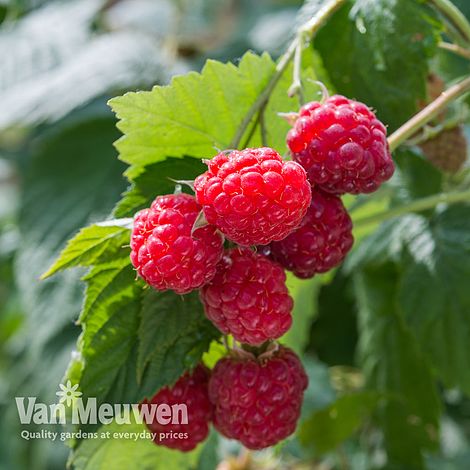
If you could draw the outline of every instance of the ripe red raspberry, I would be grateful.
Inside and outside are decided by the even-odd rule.
[[[262,449],[273,445],[292,434],[295,430],[303,398],[303,393],[307,386],[308,380],[302,364],[294,352],[281,346],[279,351],[269,358],[257,358],[225,357],[216,364],[209,383],[209,397],[215,407],[214,426],[224,436],[238,440],[249,449]]]
[[[391,177],[394,171],[394,165],[390,153],[386,137],[387,132],[385,127],[365,104],[336,95],[327,99],[324,104],[317,102],[310,102],[302,107],[293,128],[288,132],[287,142],[294,160],[298,162],[306,169],[310,182],[331,193],[337,194],[350,193],[354,194],[374,192],[385,181]]]
[[[141,277],[149,284],[157,290],[171,289],[181,295],[201,286],[212,279],[215,273],[216,266],[223,253],[223,238],[212,225],[196,229],[191,235],[193,225],[201,209],[194,197],[186,194],[158,196],[149,208],[136,213],[130,244],[131,248],[131,261]]]
[[[338,265],[345,257],[353,245],[352,226],[351,218],[339,197],[314,189],[312,193],[312,202],[299,228],[283,240],[271,243],[269,247],[264,247],[267,255],[300,278],[311,278],[317,273],[323,273]]]
[[[171,419],[178,417],[179,425],[171,421],[167,424],[158,423],[156,416],[152,419],[145,422],[150,431],[157,434],[154,440],[155,444],[183,451],[189,451],[193,449],[208,436],[209,424],[212,418],[213,408],[208,396],[208,383],[210,375],[209,371],[204,365],[198,365],[192,373],[186,372],[176,383],[173,387],[163,387],[150,401],[144,400],[143,404],[161,405],[166,404],[170,406],[177,405],[187,405],[187,424],[183,424],[183,415],[179,413]],[[145,413],[141,415],[145,418]],[[165,415],[165,419],[170,418]],[[187,437],[183,435],[187,432]]]
[[[206,315],[217,327],[223,334],[232,334],[235,339],[241,342],[253,345],[259,345],[269,339],[274,339],[280,337],[290,328],[292,321],[291,312],[293,305],[292,299],[289,295],[285,282],[286,278],[284,271],[278,264],[261,255],[254,252],[247,248],[235,248],[227,251],[217,268],[217,272],[212,282],[204,286],[200,292]]]
[[[305,214],[311,198],[311,193],[304,169],[294,162],[284,162],[277,152],[269,148],[257,148],[218,154],[208,164],[208,170],[195,180],[195,189],[198,202],[202,205],[207,221],[216,226],[231,240],[241,245],[264,245],[274,240],[280,240],[296,228]]]

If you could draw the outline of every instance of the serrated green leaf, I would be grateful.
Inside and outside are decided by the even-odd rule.
[[[80,351],[84,365],[80,382],[81,389],[85,396],[94,396],[101,402],[108,392],[117,376],[120,368],[125,364],[131,351],[135,346],[139,321],[141,284],[135,282],[135,273],[127,258],[94,267],[85,278],[88,285],[84,306],[80,319],[84,329],[80,344]]]
[[[114,423],[101,427],[97,432],[97,438],[85,439],[74,453],[70,461],[73,466],[74,470],[127,470],[131,468],[137,470],[165,470],[169,469],[190,470],[197,464],[202,447],[198,447],[193,451],[184,453],[161,446],[156,446],[151,440],[140,438],[136,440],[125,437],[125,433],[135,433],[139,434],[149,432],[144,424],[124,424],[120,425]],[[109,433],[109,439],[105,433]]]
[[[303,446],[312,449],[316,455],[326,453],[333,450],[345,440],[352,436],[357,430],[372,413],[379,402],[380,395],[372,390],[343,396],[325,408],[316,411],[308,418],[303,423],[299,430],[299,440]]]
[[[183,76],[176,76],[168,87],[156,86],[149,92],[128,93],[123,96],[110,100],[110,105],[119,119],[118,127],[125,134],[116,144],[122,160],[133,165],[146,165],[164,160],[168,155],[179,157],[186,155],[192,155],[196,157],[210,157],[216,153],[215,148],[225,149],[229,147],[239,125],[248,110],[266,85],[276,66],[269,55],[257,56],[252,53],[246,53],[237,66],[230,63],[224,64],[211,60],[207,61],[201,73],[191,72]]]
[[[106,256],[110,259],[121,249],[124,244],[129,242],[130,229],[119,226],[105,225],[107,226],[93,225],[88,227],[81,229],[78,234],[69,241],[64,249],[51,267],[41,276],[42,280],[60,271],[75,266],[90,266],[98,262],[102,254],[106,252]]]
[[[422,229],[406,246],[406,255],[403,260],[403,274],[400,280],[398,298],[405,320],[415,333],[425,352],[447,386],[460,388],[470,395],[470,355],[468,347],[470,340],[470,299],[468,295],[468,280],[470,276],[470,209],[469,205],[455,205],[435,215],[430,221],[421,217]]]
[[[438,431],[440,412],[440,402],[428,362],[417,344],[413,335],[400,316],[397,306],[397,273],[392,265],[385,266],[355,273],[355,289],[359,310],[360,334],[360,357],[369,388],[385,395],[391,395],[378,410],[378,418],[385,435],[385,445],[390,462],[400,464],[408,465],[410,469],[424,469],[423,452],[427,449],[435,449],[438,444]]]
[[[332,81],[338,92],[362,101],[377,109],[379,117],[393,129],[405,122],[416,110],[417,100],[425,97],[425,81],[428,69],[427,61],[435,52],[438,39],[439,25],[429,8],[421,2],[406,0],[359,0],[355,2],[350,2],[338,11],[319,33],[315,40],[314,46],[320,53]]]
[[[202,305],[197,292],[182,296],[168,290],[167,292],[149,292],[145,297],[142,310],[142,318],[139,330],[139,343],[137,369],[138,379],[142,384],[142,393],[150,395],[154,393],[162,386],[173,382],[187,369],[193,366],[200,360],[202,355],[209,347],[212,340],[221,335],[204,316]]]

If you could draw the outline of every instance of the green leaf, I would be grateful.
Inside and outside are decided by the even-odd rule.
[[[470,304],[466,279],[470,276],[470,240],[468,234],[470,230],[470,206],[461,204],[439,209],[426,216],[413,214],[387,221],[370,237],[362,242],[345,263],[349,273],[361,268],[377,268],[390,261],[396,266],[398,279],[397,296],[398,308],[407,325],[414,333],[424,353],[441,379],[450,387],[458,387],[470,395],[470,355],[467,350],[470,339]]]
[[[403,262],[404,270],[399,285],[398,298],[405,320],[415,333],[423,349],[437,371],[448,387],[460,387],[465,393],[470,394],[470,355],[468,346],[470,342],[470,298],[468,294],[468,280],[470,276],[470,209],[469,205],[456,205],[436,214],[430,221],[421,217],[421,231],[408,242]]]
[[[124,187],[122,172],[124,166],[117,159],[111,144],[118,134],[111,116],[90,119],[88,114],[87,121],[75,120],[49,131],[36,141],[28,170],[24,176],[19,227],[20,232],[19,249],[16,255],[15,275],[21,294],[21,301],[27,315],[24,333],[25,347],[28,352],[31,374],[37,376],[38,383],[29,383],[30,389],[25,391],[25,395],[34,393],[38,396],[43,387],[50,389],[50,400],[54,399],[57,385],[69,359],[72,345],[80,331],[74,324],[82,302],[83,286],[79,281],[82,271],[58,273],[53,280],[38,281],[47,266],[51,265],[66,242],[79,228],[106,217]],[[41,354],[45,347],[50,349],[47,359]],[[59,352],[59,344],[64,350]]]
[[[102,401],[112,386],[118,374],[119,370],[126,362],[131,351],[135,346],[139,321],[141,284],[135,282],[135,273],[127,258],[94,267],[85,278],[88,285],[83,309],[80,320],[85,330],[79,343],[84,365],[80,382],[80,387],[85,396],[97,396],[98,402]]]
[[[182,296],[178,295],[171,291],[161,292],[152,291],[147,294],[144,300],[142,311],[142,318],[139,329],[139,343],[137,367],[138,381],[142,383],[141,394],[146,395],[152,395],[160,388],[177,380],[180,375],[187,369],[192,367],[199,362],[203,353],[208,350],[210,344],[213,339],[220,337],[219,333],[206,318],[197,292]]]
[[[190,470],[197,464],[202,447],[198,447],[193,451],[184,453],[161,446],[156,446],[150,439],[140,438],[136,440],[129,438],[125,438],[125,433],[135,433],[139,434],[149,432],[144,424],[124,424],[120,425],[114,423],[100,427],[97,433],[97,438],[85,439],[74,453],[70,462],[75,470],[127,470],[131,468],[137,470],[165,470],[169,469]],[[108,432],[110,437],[106,437]]]
[[[427,449],[436,449],[439,437],[438,428],[440,412],[440,403],[435,384],[428,364],[413,335],[400,316],[397,303],[398,277],[393,265],[384,265],[383,267],[355,273],[355,286],[359,309],[360,331],[360,357],[369,388],[391,398],[385,401],[378,411],[378,418],[385,435],[385,444],[389,459],[393,463],[408,465],[410,469],[423,469],[423,451]]]
[[[394,130],[416,112],[416,101],[425,97],[425,81],[428,70],[427,60],[436,52],[439,25],[433,16],[431,10],[420,2],[407,0],[359,0],[354,3],[350,2],[338,11],[319,33],[314,43],[315,47],[320,53],[332,81],[338,92],[360,100],[377,109],[378,116]]]
[[[121,249],[125,243],[129,243],[130,231],[128,228],[114,225],[93,225],[80,230],[78,234],[68,242],[66,246],[49,270],[40,277],[43,279],[49,277],[59,271],[75,266],[90,266],[99,262],[100,258],[105,252],[109,260]]]
[[[183,76],[174,77],[170,85],[164,87],[158,86],[149,92],[127,93],[123,96],[110,100],[110,105],[119,119],[118,127],[125,134],[116,144],[122,160],[133,165],[146,165],[164,160],[168,156],[181,157],[185,155],[192,155],[196,157],[209,157],[215,154],[215,148],[225,149],[229,147],[239,125],[252,105],[266,85],[274,71],[275,65],[269,55],[256,56],[252,53],[246,53],[237,66],[230,63],[224,64],[208,59],[201,73],[191,72]]]
[[[290,273],[287,273],[287,284],[290,294],[294,300],[294,307],[292,312],[293,320],[292,326],[286,334],[282,337],[281,341],[299,354],[302,355],[308,342],[310,326],[317,311],[317,298],[321,286],[324,281],[323,277],[319,276],[306,280],[299,279]]]
[[[309,448],[313,447],[316,455],[326,453],[333,450],[344,441],[353,435],[364,422],[372,413],[376,407],[380,398],[378,393],[370,391],[365,391],[340,397],[330,405],[314,412],[309,418],[305,420],[299,430],[299,440],[303,446]]]
[[[130,188],[124,193],[123,197],[116,207],[114,212],[117,217],[121,217],[132,216],[139,210],[150,205],[150,204],[157,195],[173,193],[176,184],[174,180],[193,180],[207,169],[200,159],[186,156],[182,158],[167,157],[166,160],[143,167],[139,167],[134,171],[127,174],[132,184]],[[188,187],[182,184],[182,189],[187,191]]]
[[[409,150],[399,150],[394,153],[394,160],[396,164],[396,171],[391,183],[394,189],[393,196],[394,202],[400,204],[416,199],[425,197],[442,192],[443,188],[443,176],[441,172],[422,156]]]
[[[354,365],[355,350],[358,336],[356,307],[351,289],[351,280],[339,270],[331,283],[321,287],[318,298],[318,314],[313,323],[310,334],[309,350],[317,355],[320,360],[331,366],[336,365]],[[341,328],[337,328],[340,323]]]

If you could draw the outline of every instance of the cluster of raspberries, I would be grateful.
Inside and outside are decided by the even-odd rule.
[[[394,168],[386,137],[386,128],[366,105],[340,96],[332,96],[323,103],[310,101],[293,118],[293,126],[286,136],[292,159],[287,162],[272,148],[251,148],[222,152],[207,162],[208,170],[194,180],[195,196],[182,193],[157,197],[150,207],[136,214],[131,239],[131,261],[141,277],[156,290],[171,289],[181,295],[198,288],[207,318],[225,335],[232,335],[235,341],[257,348],[282,336],[291,327],[293,302],[286,286],[286,269],[300,278],[309,278],[339,265],[353,245],[352,221],[339,196],[346,193],[356,194],[373,192],[393,174]],[[214,419],[214,426],[225,436],[238,439],[249,448],[257,449],[271,445],[293,432],[306,382],[305,374],[297,357],[289,350],[282,348],[275,355],[260,362],[255,354],[249,361],[239,357],[225,358],[216,365],[209,383],[208,399],[215,409],[200,405],[205,412],[197,415],[195,421]],[[208,432],[201,423],[196,434],[198,443]],[[198,390],[209,378],[198,369]],[[166,444],[187,450],[176,442]],[[184,383],[193,379],[186,375],[181,379]]]
[[[175,405],[187,404],[187,423],[183,423],[180,416],[170,423],[164,425],[158,422],[156,417],[147,419],[146,425],[154,435],[155,444],[185,451],[191,451],[208,436],[210,422],[224,436],[238,440],[249,449],[258,450],[274,445],[294,432],[300,413],[304,392],[308,383],[307,375],[297,355],[291,350],[281,345],[275,350],[263,358],[263,354],[256,356],[246,352],[242,354],[234,352],[231,355],[220,359],[212,371],[200,364],[191,372],[187,372],[171,387],[164,387],[148,401],[143,403]]]

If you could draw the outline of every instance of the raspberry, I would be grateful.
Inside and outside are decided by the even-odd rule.
[[[194,197],[186,194],[158,196],[149,208],[138,212],[134,219],[134,225],[131,237],[131,261],[141,277],[149,284],[157,290],[172,289],[179,294],[183,294],[201,286],[212,279],[215,273],[217,264],[223,253],[223,238],[212,225],[196,229],[191,235],[193,225],[201,209]]]
[[[308,380],[302,364],[294,352],[287,348],[281,346],[277,353],[266,359],[256,358],[225,357],[216,364],[209,383],[209,397],[215,408],[214,425],[219,432],[229,438],[237,439],[248,448],[253,450],[262,449],[273,445],[292,434],[295,430],[303,398],[303,391],[307,388]]]
[[[311,199],[311,192],[303,168],[295,162],[284,162],[277,152],[269,148],[258,148],[219,154],[208,163],[208,171],[196,178],[195,187],[197,200],[202,205],[207,221],[216,226],[231,240],[241,245],[264,245],[274,240],[280,240],[296,228],[305,214]]]
[[[287,143],[291,151],[293,159],[298,162],[306,169],[310,182],[333,194],[353,193],[353,194],[374,192],[385,181],[391,177],[394,171],[394,165],[390,153],[386,137],[386,128],[365,104],[336,95],[327,99],[324,104],[317,102],[310,102],[302,107],[293,128],[288,132]]]
[[[271,243],[266,254],[279,263],[286,269],[293,272],[298,278],[309,278],[318,273],[323,273],[338,265],[344,258],[353,245],[352,226],[351,218],[339,197],[314,189],[312,193],[312,202],[299,228],[283,240]]]
[[[153,421],[146,421],[146,425],[150,431],[157,434],[154,440],[155,444],[183,451],[189,451],[193,449],[208,436],[209,424],[212,418],[213,408],[208,396],[208,383],[210,374],[208,369],[202,365],[198,365],[191,374],[186,372],[176,383],[173,387],[163,387],[150,401],[144,400],[143,404],[150,404],[159,405],[166,404],[170,406],[185,404],[187,408],[187,424],[182,424],[182,415],[178,412],[179,424],[171,422],[167,424],[160,424],[154,416]],[[180,433],[187,433],[187,437],[181,437]],[[160,433],[166,434],[162,439]],[[173,415],[172,419],[177,416]]]
[[[217,273],[212,282],[203,287],[200,292],[206,315],[217,327],[223,334],[232,334],[236,340],[253,345],[259,345],[269,339],[278,338],[290,328],[292,321],[291,313],[293,302],[285,285],[286,277],[282,268],[276,263],[259,254],[253,252],[247,248],[235,248],[228,251],[219,264],[217,269]]]
[[[430,162],[440,170],[451,173],[455,173],[461,169],[467,158],[467,141],[462,126],[458,126],[451,129],[445,129],[434,137],[420,144],[421,149]]]

